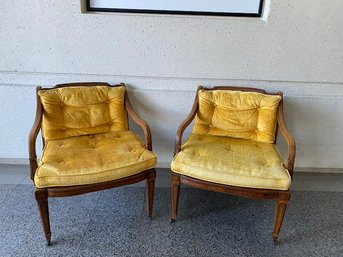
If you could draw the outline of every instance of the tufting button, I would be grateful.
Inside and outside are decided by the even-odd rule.
[[[65,128],[61,128],[62,131],[65,131],[67,129]]]

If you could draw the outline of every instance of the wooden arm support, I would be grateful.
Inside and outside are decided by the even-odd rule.
[[[41,87],[37,87],[36,90],[37,106],[35,119],[29,135],[29,152],[30,170],[30,174],[32,181],[34,178],[34,176],[37,169],[38,168],[36,150],[36,139],[39,132],[41,128],[42,116],[42,107],[40,99],[38,95],[38,91],[41,90]]]
[[[134,110],[129,100],[127,93],[127,91],[125,91],[125,107],[128,113],[131,118],[137,125],[141,127],[144,133],[145,139],[145,143],[146,149],[152,151],[152,142],[151,131],[147,123],[147,122],[140,118],[139,117]]]
[[[279,128],[288,146],[288,159],[286,167],[288,170],[292,178],[293,174],[294,164],[295,161],[296,145],[295,141],[293,137],[287,129],[284,119],[283,108],[283,100],[282,100],[279,105],[277,116],[277,120],[278,122]]]
[[[179,152],[181,151],[182,140],[182,136],[184,131],[192,121],[194,118],[197,112],[199,107],[198,98],[198,91],[202,89],[204,87],[200,86],[199,86],[197,90],[193,106],[191,110],[191,111],[186,118],[180,125],[178,128],[176,135],[174,152],[174,156]]]

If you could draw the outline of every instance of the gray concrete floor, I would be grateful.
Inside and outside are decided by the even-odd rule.
[[[291,189],[293,191],[315,191],[338,192],[343,192],[343,173],[319,173],[317,168],[315,173],[309,172],[295,172]],[[29,165],[16,165],[0,164],[0,184],[20,185],[21,184],[32,184],[29,175]],[[167,169],[157,169],[156,187],[170,187],[170,171]],[[131,186],[139,187],[145,186],[144,181]]]
[[[0,165],[0,257],[17,256],[156,256],[200,257],[241,256],[271,257],[280,256],[322,256],[339,257],[343,256],[342,211],[343,174],[326,173],[295,173],[292,189],[292,202],[288,207],[278,244],[274,244],[271,238],[272,223],[275,203],[271,201],[262,201],[240,197],[228,197],[224,194],[182,187],[181,192],[178,221],[172,224],[168,223],[170,216],[170,173],[168,169],[158,169],[154,203],[153,220],[147,219],[144,189],[139,187],[145,186],[144,182],[132,186],[92,193],[74,197],[49,199],[50,213],[52,228],[52,247],[44,247],[45,242],[36,204],[33,195],[34,188],[29,176],[29,167],[25,165]]]

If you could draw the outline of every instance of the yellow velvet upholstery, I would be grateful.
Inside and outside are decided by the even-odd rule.
[[[66,138],[74,136],[102,133],[113,131],[122,131],[128,129],[127,116],[124,106],[124,99],[125,87],[91,86],[93,87],[67,87],[45,90],[40,90],[38,93],[43,106],[42,133],[45,140],[49,140]]]
[[[276,112],[282,96],[276,95],[269,95],[252,92],[246,92],[226,90],[199,90],[198,94],[199,100],[199,109],[196,116],[193,129],[193,133],[214,135],[253,140],[253,141],[266,142],[270,143],[274,142],[276,126]]]
[[[41,188],[59,186],[66,186],[90,184],[108,181],[127,177],[148,169],[156,167],[156,155],[146,149],[138,136],[133,131],[118,131],[100,134],[79,136],[61,139],[50,140],[46,143],[41,161],[35,175],[34,179],[36,187]]]
[[[274,144],[255,141],[202,134],[191,134],[182,146],[181,151],[173,159],[171,166],[173,172],[206,181],[227,185],[242,187],[266,189],[288,190],[291,183],[291,179],[289,173],[283,166],[283,162]]]

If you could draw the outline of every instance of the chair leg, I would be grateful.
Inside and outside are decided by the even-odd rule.
[[[155,183],[156,172],[154,169],[154,172],[150,173],[147,178],[146,183],[147,207],[148,215],[151,219],[152,216],[153,206],[154,193]]]
[[[48,247],[51,243],[51,237],[50,224],[49,217],[48,198],[48,193],[46,189],[36,189],[35,194],[35,198],[36,198],[39,209],[41,220],[43,227]]]
[[[278,198],[277,201],[277,205],[276,209],[274,225],[273,236],[273,240],[276,241],[277,241],[282,223],[286,209],[288,203],[290,198],[290,193],[288,192],[283,192],[281,193],[280,193]]]
[[[176,220],[178,209],[179,200],[180,186],[180,176],[176,174],[172,174],[171,181],[172,179],[172,213],[171,222],[173,222]]]

